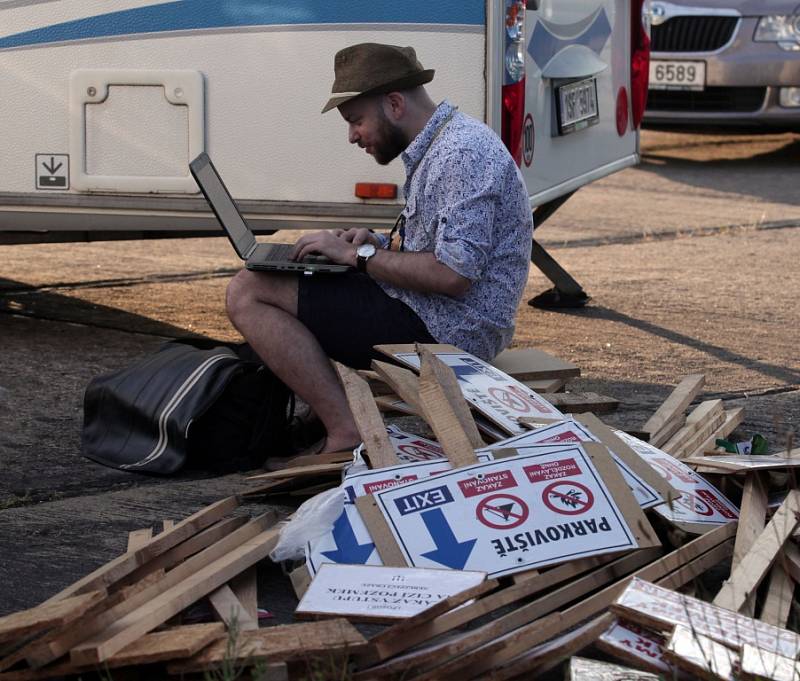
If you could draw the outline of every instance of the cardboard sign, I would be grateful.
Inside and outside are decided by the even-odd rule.
[[[585,442],[601,442],[587,428],[572,419],[568,419],[515,436],[478,450],[478,452],[490,452],[494,449],[503,448],[512,448],[517,450],[519,454],[533,453],[535,449],[531,450],[531,446],[546,444],[571,444]],[[626,483],[631,490],[637,502],[643,510],[663,503],[664,499],[655,489],[639,476],[618,456],[614,452],[610,452]]]
[[[320,615],[341,616],[368,621],[389,621],[413,616],[451,596],[476,586],[485,580],[486,573],[448,570],[325,564],[314,578],[296,609],[298,615]]]
[[[552,405],[528,387],[485,362],[466,352],[442,352],[436,351],[435,355],[454,371],[465,398],[473,407],[509,434],[518,434],[525,430],[517,420],[522,417],[538,416],[546,418],[563,419],[564,415]],[[399,361],[417,370],[421,367],[417,353],[412,352],[397,352],[392,355]]]
[[[611,608],[622,617],[635,616],[637,620],[646,619],[648,625],[664,630],[671,630],[674,626],[683,625],[689,629],[733,648],[739,648],[746,643],[795,659],[800,653],[800,636],[795,633],[705,602],[695,598],[658,586],[634,577]]]
[[[410,405],[395,395],[388,396],[379,396],[375,398],[380,409],[398,412],[411,415],[419,415]],[[504,439],[508,435],[501,430],[485,417],[480,414],[473,414],[474,421],[479,431],[484,435],[495,441]]]
[[[623,620],[618,620],[595,642],[598,648],[624,661],[658,673],[663,673],[669,678],[672,672],[672,668],[664,657],[664,648],[667,640],[661,635],[631,622]]]
[[[674,487],[681,492],[681,496],[670,504],[665,503],[655,507],[656,512],[670,522],[678,524],[689,531],[695,531],[691,525],[700,526],[699,531],[704,532],[706,527],[725,524],[739,517],[738,508],[704,478],[685,464],[666,453],[622,431],[614,431],[618,436],[631,446],[635,452]]]
[[[354,504],[357,497],[375,493],[381,490],[398,486],[452,470],[451,464],[442,457],[427,461],[420,461],[373,470],[367,468],[362,462],[354,465],[346,472],[343,487],[344,506],[342,513],[335,522],[331,531],[306,544],[306,564],[311,575],[315,575],[322,564],[331,563],[383,565],[368,530]],[[420,450],[423,454],[435,453],[431,446],[437,447],[432,441],[405,433],[395,428],[390,433],[390,438],[396,447],[405,443]],[[419,452],[407,448],[403,454],[415,457]],[[487,461],[491,460],[491,455],[485,454],[480,457]]]
[[[453,569],[486,571],[492,577],[559,563],[583,557],[633,549],[638,547],[634,535],[588,454],[578,445],[560,446],[531,455],[516,456],[462,468],[372,493],[376,504],[408,565],[416,567],[448,567]]]

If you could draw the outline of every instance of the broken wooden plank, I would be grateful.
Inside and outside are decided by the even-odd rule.
[[[419,413],[420,409],[418,400],[419,388],[419,378],[409,369],[403,368],[396,365],[378,360],[372,360],[372,366],[376,372],[415,413]],[[386,396],[383,402],[390,397]]]
[[[347,463],[326,463],[328,464],[309,465],[294,467],[257,475],[246,477],[247,481],[257,480],[262,481],[280,480],[281,481],[296,478],[304,478],[320,476],[330,476],[337,477],[347,465]]]
[[[226,516],[240,504],[237,496],[231,496],[202,509],[179,523],[171,530],[160,534],[133,552],[126,553],[100,567],[85,577],[64,589],[46,601],[48,603],[73,595],[111,586],[137,568]]]
[[[440,385],[442,394],[452,410],[473,449],[484,446],[483,442],[471,413],[469,405],[465,399],[454,372],[423,345],[418,343],[417,352],[421,362],[420,377],[420,392],[428,381]],[[424,400],[420,394],[420,406],[425,410]]]
[[[702,437],[698,445],[724,422],[724,412],[721,398],[702,402],[688,415],[684,426],[679,430],[665,443],[659,448],[677,458],[688,444],[702,432]]]
[[[43,639],[32,643],[20,652],[28,663],[34,667],[41,667],[59,658],[76,645],[97,634],[141,606],[152,601],[162,593],[198,572],[205,566],[230,553],[243,543],[257,535],[275,522],[275,514],[270,512],[256,518],[175,567],[155,583],[119,601],[110,600],[103,609],[96,612],[90,611],[70,625],[54,631]]]
[[[736,568],[763,530],[766,522],[767,502],[767,493],[763,478],[755,471],[747,476],[744,487],[738,527],[732,562],[732,570]],[[750,616],[755,616],[755,593],[746,599],[741,612]]]
[[[525,673],[543,674],[573,655],[594,642],[602,632],[608,628],[614,618],[610,613],[605,613],[594,618],[577,628],[550,641],[538,645],[493,670],[487,678],[493,681],[505,681],[516,678]]]
[[[306,565],[302,564],[290,572],[289,575],[293,588],[298,600],[302,599],[302,598],[311,582],[312,577]]]
[[[705,679],[709,681],[735,681],[735,671],[738,666],[738,656],[733,650],[718,642],[679,624],[674,630],[667,643],[665,650],[665,656],[679,668],[689,673],[694,677]]]
[[[566,384],[566,380],[561,378],[543,379],[535,379],[527,380],[517,378],[517,380],[532,390],[540,394],[549,393],[558,393],[562,392]]]
[[[232,579],[229,584],[237,598],[251,618],[256,622],[256,628],[258,625],[258,590],[257,569],[255,566],[243,572]]]
[[[207,565],[137,609],[124,616],[98,635],[70,650],[70,660],[76,664],[99,664],[199,599],[213,591],[241,572],[267,556],[277,543],[279,532],[278,528],[270,528],[234,549],[224,556]]]
[[[795,588],[795,583],[791,577],[786,571],[780,558],[773,564],[770,573],[767,595],[763,604],[759,619],[775,626],[785,628],[789,619]]]
[[[596,414],[604,414],[616,411],[621,403],[617,399],[593,392],[575,392],[553,393],[539,392],[541,397],[560,410],[566,413],[581,413],[590,412]]]
[[[667,441],[665,437],[655,437],[670,421],[681,415],[704,386],[705,378],[704,374],[694,374],[684,377],[664,402],[647,421],[641,429],[650,435],[649,442],[657,447]]]
[[[97,590],[62,599],[58,601],[46,602],[33,608],[12,613],[0,618],[0,642],[15,641],[20,641],[32,635],[57,626],[61,626],[75,620],[106,596],[105,590]]]
[[[313,656],[320,655],[351,654],[361,649],[367,644],[364,638],[345,618],[277,626],[241,633],[236,642],[235,659],[249,665],[264,661],[306,660]],[[231,655],[227,640],[218,640],[190,659],[169,664],[167,669],[170,674],[181,674],[206,671],[217,669]]]
[[[103,669],[113,669],[158,663],[193,656],[215,640],[226,638],[224,625],[220,623],[203,623],[176,627],[145,635],[103,663]],[[86,673],[92,674],[98,670],[94,665],[75,665],[70,662],[63,662],[38,669],[26,669],[0,675],[0,681],[37,681]]]
[[[360,436],[366,448],[366,452],[372,468],[382,468],[400,463],[388,437],[384,423],[368,385],[354,370],[339,363],[334,363],[343,386],[351,412],[357,416],[356,425]]]
[[[153,536],[153,528],[141,528],[143,529],[134,530],[128,533],[128,538],[126,551],[129,552],[134,551],[148,542]]]
[[[368,531],[383,564],[389,566],[402,567],[407,565],[405,558],[394,537],[383,515],[378,507],[373,495],[357,496],[354,503]]]
[[[209,594],[208,598],[212,608],[216,614],[229,629],[235,629],[241,631],[249,631],[258,629],[258,620],[249,613],[228,584],[224,584]]]
[[[791,490],[768,524],[749,549],[713,601],[714,605],[737,611],[756,588],[773,563],[781,548],[800,522],[800,490]]]
[[[531,380],[539,380],[557,378],[570,378],[580,376],[580,369],[575,365],[535,348],[516,348],[505,350],[498,354],[489,364],[520,381]]]
[[[720,471],[727,471],[736,472],[776,470],[800,467],[800,458],[788,458],[782,455],[743,455],[725,454],[722,455],[695,456],[683,459],[684,463],[702,466]]]
[[[707,451],[713,451],[715,446],[716,439],[725,438],[737,428],[744,420],[744,407],[739,407],[725,412],[725,420],[723,424],[692,452],[688,452],[690,456],[696,456],[701,455]]]

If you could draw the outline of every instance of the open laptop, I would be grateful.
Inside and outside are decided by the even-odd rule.
[[[324,256],[309,256],[300,261],[291,260],[293,244],[258,243],[207,154],[202,153],[190,163],[190,171],[240,258],[245,261],[246,269],[261,271],[276,271],[301,272],[309,275],[315,273],[339,273],[354,269],[347,265],[334,264]]]

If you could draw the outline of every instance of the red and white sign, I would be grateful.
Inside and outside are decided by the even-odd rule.
[[[590,458],[580,445],[539,445],[535,453],[523,454],[452,470],[433,477],[427,477],[375,493],[374,498],[409,566],[416,567],[450,567],[456,569],[485,571],[494,577],[589,556],[628,550],[637,546],[633,534]],[[488,494],[478,485],[482,481],[505,486]],[[546,492],[552,495],[552,506],[541,502]],[[550,473],[563,470],[559,477]],[[577,489],[579,496],[570,496]]]
[[[659,621],[669,628],[681,625],[735,649],[741,648],[745,643],[794,659],[800,654],[800,636],[795,633],[708,603],[634,577],[616,601],[614,608],[646,613],[648,617]]]
[[[479,453],[490,453],[493,449],[506,448],[514,448],[521,454],[535,452],[538,445],[555,444],[564,444],[586,442],[601,442],[585,426],[571,419],[565,420],[514,436],[478,450]],[[664,500],[656,490],[638,475],[620,458],[612,452],[612,457],[617,465],[625,481],[642,509],[646,509],[661,504]]]
[[[640,457],[666,479],[676,489],[681,492],[681,497],[670,504],[664,503],[655,507],[655,511],[670,522],[679,523],[721,525],[739,518],[738,508],[703,477],[682,462],[649,444],[621,431],[615,431]]]
[[[557,513],[564,515],[581,515],[591,510],[594,503],[594,496],[590,488],[580,482],[567,480],[552,483],[543,490],[542,499],[546,506]]]
[[[618,620],[598,640],[596,644],[600,649],[625,661],[632,659],[641,661],[645,667],[661,673],[668,674],[667,678],[671,678],[673,669],[664,657],[664,647],[666,643],[665,638],[657,633],[624,620]]]
[[[552,405],[532,390],[496,368],[468,353],[443,352],[434,354],[456,373],[464,397],[478,411],[496,424],[508,434],[518,434],[526,431],[518,422],[519,417],[541,417],[553,419],[563,419],[564,415]],[[394,358],[419,370],[420,364],[417,353],[395,353]]]
[[[521,525],[529,518],[529,507],[521,498],[508,494],[495,494],[481,499],[476,509],[476,516],[480,522],[492,528],[499,529],[511,529]]]

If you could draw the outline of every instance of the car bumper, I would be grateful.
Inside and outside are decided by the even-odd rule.
[[[677,60],[704,61],[706,65],[706,82],[704,91],[651,90],[644,121],[652,123],[675,123],[752,124],[796,127],[800,126],[800,107],[784,107],[780,105],[780,87],[800,87],[800,52],[785,51],[774,43],[757,43],[752,40],[757,22],[757,18],[747,17],[740,20],[735,34],[729,44],[714,52],[653,52],[650,60]]]

